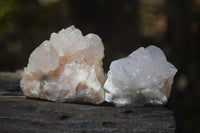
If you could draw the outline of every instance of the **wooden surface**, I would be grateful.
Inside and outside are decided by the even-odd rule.
[[[17,73],[11,74],[0,73],[0,133],[7,132],[18,132],[23,133],[36,132],[49,133],[53,132],[57,133],[60,132],[64,133],[69,132],[75,133],[90,132],[121,132],[128,133],[126,132],[141,133],[174,133],[176,125],[173,113],[173,111],[169,110],[165,107],[153,107],[135,108],[127,107],[117,108],[107,103],[104,103],[100,105],[96,105],[84,103],[56,103],[43,100],[35,99],[29,99],[24,96],[20,89],[19,84],[19,80],[20,78]],[[8,77],[11,76],[12,78]]]

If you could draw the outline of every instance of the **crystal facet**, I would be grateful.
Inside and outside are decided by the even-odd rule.
[[[146,48],[142,47],[131,53],[128,57],[116,60],[111,63],[109,72],[108,73],[108,77],[104,85],[105,91],[105,101],[114,103],[117,106],[122,106],[129,105],[131,106],[138,105],[142,106],[146,104],[161,105],[166,104],[171,91],[171,88],[175,74],[176,74],[177,70],[172,64],[167,61],[165,56],[162,50],[155,46],[150,46]]]
[[[100,103],[104,101],[104,93],[103,84],[105,80],[102,65],[102,59],[104,56],[104,48],[103,44],[101,40],[97,35],[93,34],[89,34],[85,36],[82,35],[81,31],[77,29],[73,26],[66,29],[63,29],[57,33],[52,33],[49,41],[45,41],[30,54],[28,66],[24,70],[20,84],[21,87],[25,95],[29,97],[45,99],[60,102],[71,101],[90,102],[95,104]]]

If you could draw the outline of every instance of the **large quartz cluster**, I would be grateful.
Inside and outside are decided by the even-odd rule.
[[[102,59],[104,56],[104,47],[101,40],[97,35],[93,34],[89,34],[85,36],[82,35],[81,31],[77,29],[73,26],[66,29],[63,29],[57,33],[52,33],[49,41],[45,41],[32,52],[29,58],[29,62],[22,75],[22,79],[20,84],[23,91],[25,95],[29,97],[38,98],[61,102],[68,101],[78,101],[85,102],[100,103],[104,101],[104,93],[103,84],[105,80],[102,67]]]
[[[166,103],[171,91],[171,86],[173,82],[174,76],[176,74],[177,70],[172,64],[167,61],[165,56],[163,52],[160,48],[154,46],[150,46],[146,48],[142,47],[131,53],[128,57],[113,61],[110,66],[110,70],[108,73],[108,78],[104,84],[105,92],[105,101],[114,103],[117,106],[133,105],[141,106],[147,104],[162,105]]]

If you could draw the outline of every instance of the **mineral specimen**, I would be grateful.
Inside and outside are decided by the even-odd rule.
[[[166,104],[171,91],[171,88],[175,74],[176,74],[177,70],[172,64],[167,61],[165,56],[163,52],[160,48],[154,46],[150,46],[145,49],[142,47],[131,53],[128,57],[113,61],[110,66],[110,69],[108,73],[108,78],[104,84],[105,92],[105,101],[114,103],[117,106],[123,106],[127,105],[132,106],[136,105],[142,106],[146,104],[161,105]]]
[[[100,103],[104,101],[104,93],[103,84],[105,80],[103,71],[102,66],[102,59],[104,56],[104,47],[101,40],[97,35],[93,34],[89,34],[85,36],[82,35],[81,31],[77,29],[73,26],[66,29],[63,29],[57,33],[52,33],[49,41],[45,41],[30,54],[28,66],[24,70],[20,84],[21,87],[25,95],[29,97],[36,98],[47,99],[47,100],[60,102],[71,101],[90,102],[95,104]]]

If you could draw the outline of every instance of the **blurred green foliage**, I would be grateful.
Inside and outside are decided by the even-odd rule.
[[[18,12],[19,12],[20,8],[20,3],[15,0],[3,0],[5,1],[0,1],[0,28],[1,30],[0,35],[4,34],[9,33],[15,30],[15,19],[14,15]]]
[[[4,1],[0,1],[0,39],[0,59],[3,65],[3,63],[5,63],[7,52],[8,54],[8,45],[10,41],[10,35],[16,30],[15,15],[20,9],[20,7],[19,3],[14,0],[8,0]]]

